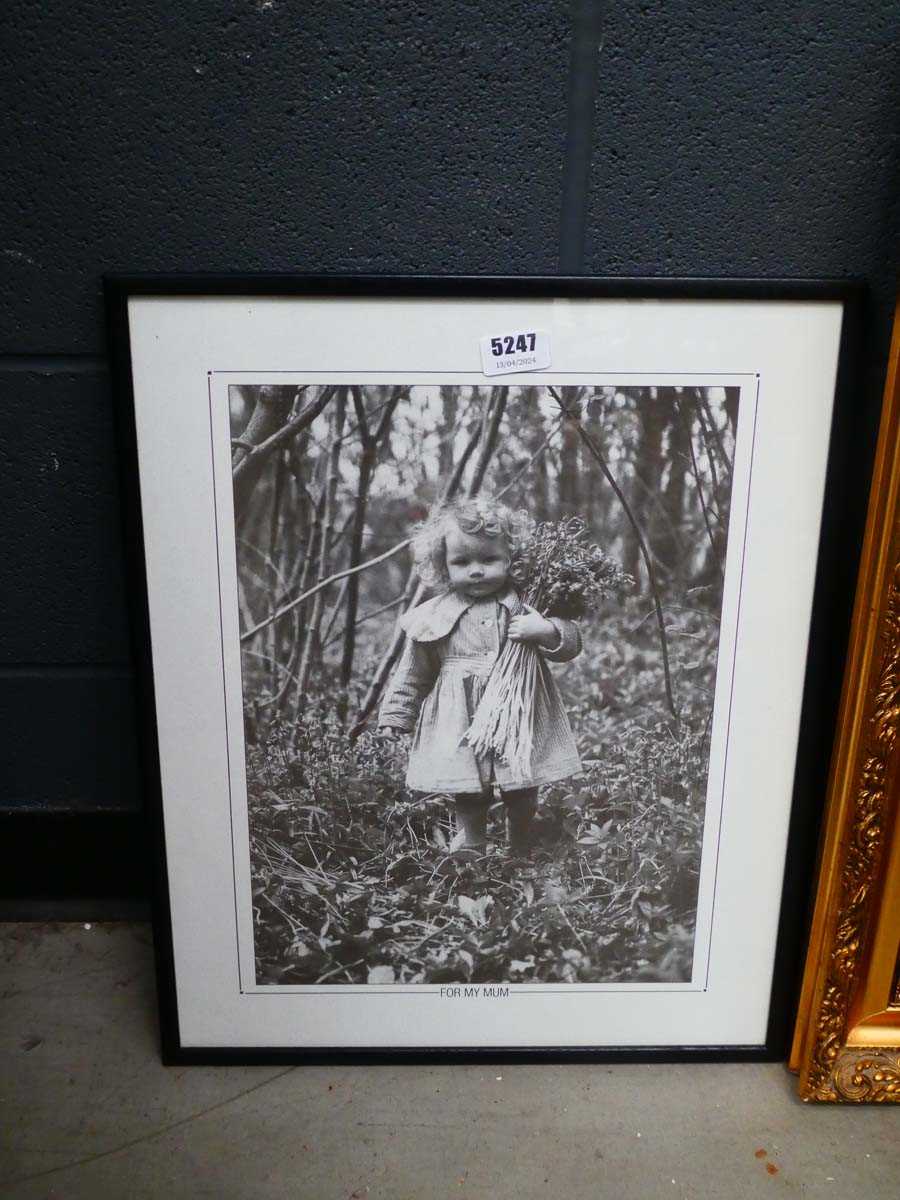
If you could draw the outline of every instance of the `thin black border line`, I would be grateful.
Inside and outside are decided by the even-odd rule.
[[[715,917],[722,834],[733,709],[737,654],[738,650],[746,555],[750,525],[751,501],[759,407],[760,375],[756,373],[757,383],[754,401],[754,410],[747,489],[747,496],[738,593],[738,605],[735,626],[735,639],[732,659],[725,749],[722,771],[722,782],[712,899],[704,992],[708,991]],[[787,871],[787,841],[785,841],[783,872]]]
[[[239,993],[245,998],[274,995],[285,996],[295,995],[299,996],[310,995],[320,997],[354,995],[374,996],[379,995],[440,996],[440,991],[435,989],[454,987],[483,989],[490,988],[517,989],[513,995],[540,995],[557,994],[567,996],[605,994],[628,995],[662,994],[669,995],[703,995],[707,990],[702,987],[658,988],[634,986],[623,992],[612,992],[613,985],[597,988],[590,985],[573,985],[563,988],[556,988],[552,985],[521,985],[509,981],[472,983],[461,980],[442,985],[427,984],[415,985],[379,985],[357,984],[334,985],[333,991],[317,990],[318,985],[296,985],[294,990],[270,989],[264,985]],[[506,998],[513,999],[512,994]]]
[[[208,373],[215,374],[240,374],[244,375],[283,374],[300,375],[304,374],[341,375],[369,375],[384,374],[395,376],[399,374],[415,375],[430,374],[474,375],[486,379],[497,379],[499,375],[487,376],[482,372],[457,370],[406,370],[397,372],[392,370],[335,370],[303,368],[303,369],[266,370],[218,369]],[[597,370],[585,371],[573,371],[549,368],[542,368],[528,371],[508,372],[504,374],[529,375],[577,375],[592,376],[598,374]],[[674,374],[687,376],[724,375],[731,377],[752,377],[758,373],[751,371],[729,371],[681,371]],[[604,367],[603,372],[611,375],[620,376],[632,375],[645,376],[659,375],[671,378],[674,372],[650,371],[625,371],[609,370]],[[467,382],[460,386],[470,386]]]
[[[228,700],[224,643],[224,625],[222,609],[222,578],[219,543],[218,495],[216,478],[212,404],[212,373],[207,371],[208,401],[208,416],[210,435],[210,458],[212,474],[215,546],[216,554],[217,584],[223,703],[226,745],[226,767],[231,848],[233,895],[235,919],[235,935],[238,952],[237,956],[238,994],[244,994],[241,966],[235,849],[229,721],[228,716]]]
[[[880,406],[859,396],[864,347],[872,355],[867,323],[872,317],[867,279],[858,277],[816,279],[699,277],[665,278],[376,276],[218,273],[214,274],[105,273],[103,284],[119,462],[126,558],[131,595],[131,626],[141,738],[139,747],[151,859],[161,1061],[166,1065],[367,1063],[400,1064],[535,1062],[616,1063],[778,1061],[786,1056],[797,999],[804,933],[810,917],[815,845],[821,825],[821,801],[835,719],[843,652],[846,648],[865,511],[863,500],[848,499],[843,487],[860,465],[869,479]],[[589,299],[621,297],[645,300],[686,299],[841,302],[843,317],[812,621],[815,637],[810,639],[790,821],[788,863],[780,908],[768,1027],[764,1044],[737,1046],[707,1045],[604,1048],[525,1047],[317,1048],[183,1046],[177,1008],[173,932],[168,880],[141,506],[128,309],[131,298],[155,296],[303,296],[318,295],[516,299],[523,296]]]
[[[589,985],[578,989],[567,988],[558,990],[542,986],[534,986],[532,991],[515,993],[544,995],[551,994],[574,995],[583,994],[692,994],[701,995],[708,992],[717,885],[722,833],[722,816],[724,809],[728,754],[730,744],[735,668],[737,652],[750,511],[750,502],[758,416],[759,390],[759,372],[695,372],[694,374],[720,378],[724,376],[732,378],[745,376],[757,378],[751,439],[744,532],[742,547],[737,610],[735,622],[735,638],[725,735],[725,749],[719,803],[719,820],[717,829],[713,875],[713,888],[705,978],[702,986],[677,988],[628,988],[626,992],[615,989],[615,985],[594,987]],[[371,992],[365,984],[342,985],[345,990],[319,989],[317,985],[297,985],[289,989],[262,987],[255,981],[255,969],[253,989],[245,990],[241,982],[238,994],[248,996],[294,995],[309,996],[323,996],[353,994],[420,995],[422,985],[396,985],[397,991]],[[238,884],[233,819],[233,797],[230,767],[230,738],[227,751],[229,764],[228,775],[229,807],[232,835],[232,873],[235,913],[236,954],[238,959],[238,974],[241,981],[241,950],[237,892]],[[213,496],[216,507],[216,551],[217,557],[220,639],[222,650],[223,686],[225,675],[223,601],[218,543],[218,512],[215,470],[213,465]],[[214,459],[211,379],[213,375],[234,373],[212,369],[207,371],[209,400],[210,452]],[[503,981],[478,986],[524,986]],[[596,371],[560,372],[567,374],[599,375]],[[673,372],[646,372],[646,374],[671,377]],[[327,373],[310,372],[271,372],[289,374]],[[783,868],[787,870],[787,843]],[[253,938],[254,964],[256,960],[254,934]],[[704,812],[704,827],[708,818]],[[718,675],[718,649],[717,645],[717,671]],[[419,386],[429,386],[427,381]],[[226,714],[226,739],[228,737]],[[246,374],[257,374],[251,370]],[[440,993],[426,992],[431,995]],[[461,372],[443,372],[457,374]]]

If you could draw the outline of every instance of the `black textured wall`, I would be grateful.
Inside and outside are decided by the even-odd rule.
[[[3,13],[5,181],[0,193],[0,374],[6,430],[0,449],[2,612],[0,616],[1,812],[6,823],[7,891],[140,891],[136,820],[139,796],[110,391],[106,368],[100,280],[105,271],[277,270],[453,273],[783,276],[863,276],[872,286],[859,400],[861,420],[878,403],[897,265],[897,5],[891,0],[820,0],[808,10],[785,2],[624,0],[615,5],[545,0],[350,3],[345,0],[192,0],[191,4],[7,0]],[[121,835],[116,866],[84,854],[100,812]],[[37,828],[47,831],[38,860],[32,853]]]

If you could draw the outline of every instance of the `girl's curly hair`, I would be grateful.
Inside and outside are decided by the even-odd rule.
[[[513,510],[492,498],[480,497],[450,502],[438,507],[422,522],[413,528],[412,549],[417,571],[422,581],[431,588],[446,588],[449,584],[446,560],[446,536],[448,529],[456,526],[465,534],[504,539],[508,547],[510,560],[514,558],[520,546],[534,530],[534,522],[526,512]]]

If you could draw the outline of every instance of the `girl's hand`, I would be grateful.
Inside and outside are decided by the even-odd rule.
[[[548,649],[556,647],[560,641],[560,635],[555,625],[536,610],[530,606],[526,605],[527,612],[511,619],[508,632],[509,639],[513,641],[538,643]]]
[[[402,748],[408,748],[412,738],[412,733],[390,726],[380,726],[377,730],[377,736]]]

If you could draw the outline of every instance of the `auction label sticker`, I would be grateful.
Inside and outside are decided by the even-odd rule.
[[[487,376],[542,370],[551,366],[550,337],[546,331],[528,329],[510,333],[483,336],[480,340],[480,346],[483,374]]]

